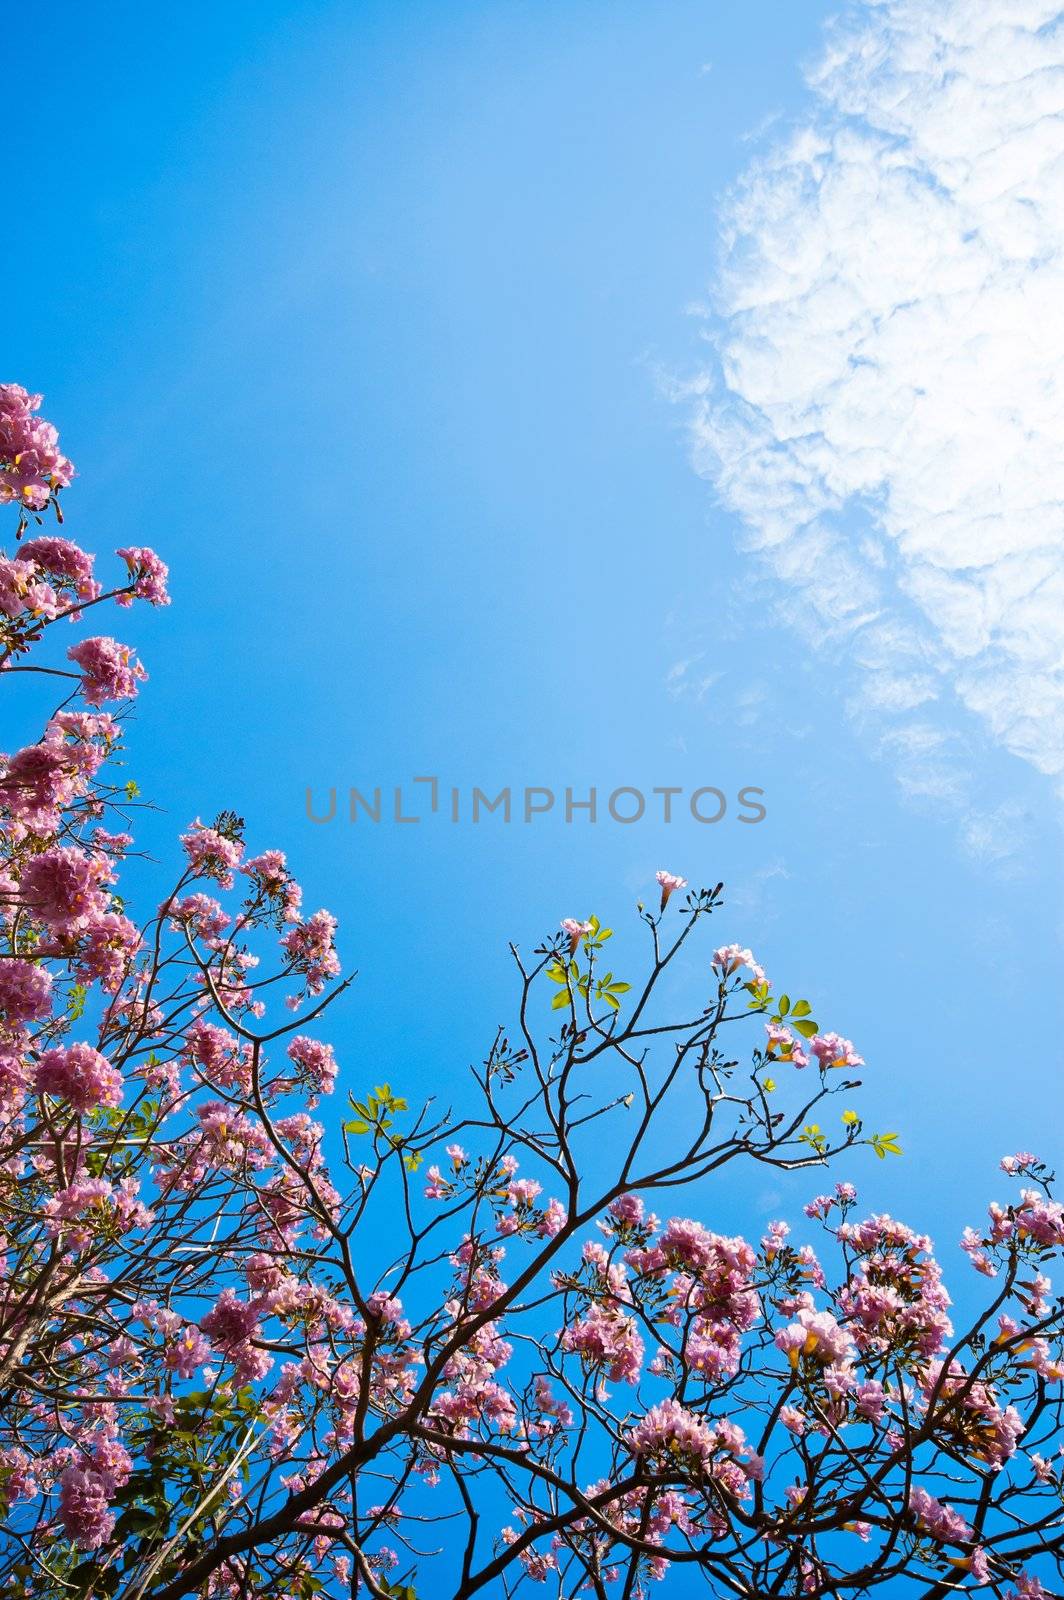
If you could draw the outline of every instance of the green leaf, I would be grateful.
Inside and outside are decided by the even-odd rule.
[[[360,1135],[364,1135],[370,1131],[369,1124],[362,1120],[352,1120],[343,1124],[343,1131]]]
[[[813,1038],[818,1032],[818,1026],[813,1020],[795,1020],[792,1024],[796,1032],[800,1033],[805,1038]]]
[[[790,1009],[790,998],[785,994],[779,998],[778,1005],[778,1013],[781,1018],[785,1017]]]
[[[551,1006],[551,1010],[557,1010],[570,1004],[570,995],[568,989],[559,991],[552,999]]]
[[[795,1017],[805,1017],[809,1015],[811,1011],[811,1007],[808,1001],[803,999],[797,1001],[793,1007],[792,1015]]]

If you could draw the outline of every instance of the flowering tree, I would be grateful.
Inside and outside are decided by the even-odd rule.
[[[990,1288],[979,1315],[959,1332],[929,1238],[884,1215],[857,1220],[855,1189],[842,1181],[805,1207],[820,1242],[791,1243],[781,1222],[757,1243],[721,1234],[686,1212],[710,1206],[732,1163],[817,1170],[859,1145],[894,1153],[896,1136],[869,1134],[853,1105],[863,1061],[848,1040],[818,1028],[808,1003],[777,993],[748,950],[729,943],[705,954],[702,989],[685,1017],[671,1021],[660,1000],[663,976],[721,907],[721,887],[698,891],[663,871],[654,905],[638,908],[649,951],[637,982],[621,981],[607,965],[608,928],[573,918],[517,965],[516,1017],[472,1073],[465,1109],[411,1107],[387,1085],[357,1086],[328,1130],[310,1114],[334,1086],[338,1063],[315,1027],[343,987],[329,913],[307,915],[281,852],[246,853],[243,823],[232,813],[187,829],[170,885],[139,920],[116,893],[137,796],[112,773],[121,742],[120,710],[146,676],[131,650],[108,636],[79,636],[63,656],[50,643],[104,602],[166,604],[166,567],[148,548],[121,549],[122,579],[105,593],[81,547],[55,534],[20,535],[52,514],[73,473],[33,396],[0,388],[0,498],[20,507],[11,556],[0,556],[0,666],[54,676],[63,700],[34,737],[0,762],[0,1231],[0,1477],[2,1594],[14,1597],[342,1596],[499,1597],[536,1582],[550,1593],[632,1599],[660,1578],[714,1595],[942,1595],[959,1588],[1037,1598],[1064,1565],[1061,1444],[1062,1316],[1043,1269],[1064,1242],[1064,1218],[1045,1169],[1026,1152],[1001,1163],[1024,1186],[962,1244]]]

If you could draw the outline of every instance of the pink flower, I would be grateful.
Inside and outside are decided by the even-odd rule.
[[[69,1466],[63,1471],[60,1481],[59,1515],[65,1532],[79,1549],[88,1550],[95,1549],[106,1543],[114,1527],[115,1515],[109,1510],[106,1480],[92,1469]]]
[[[250,1095],[252,1078],[250,1047],[227,1030],[201,1017],[193,1021],[187,1029],[181,1055],[184,1061],[199,1072],[212,1086],[223,1089],[239,1088]]]
[[[0,799],[11,814],[28,828],[42,834],[53,832],[59,828],[61,809],[84,791],[96,765],[79,760],[74,750],[66,745],[59,730],[50,728],[43,742],[18,750],[7,762],[6,771],[0,779]]]
[[[48,970],[28,959],[10,957],[0,961],[0,1011],[8,1028],[20,1027],[27,1022],[42,1020],[51,1013],[52,977]]]
[[[997,1268],[983,1247],[984,1241],[974,1228],[965,1227],[959,1246],[968,1254],[974,1270],[989,1278],[997,1277]]]
[[[792,1367],[796,1367],[802,1356],[809,1357],[824,1365],[845,1361],[853,1350],[853,1339],[828,1311],[816,1312],[802,1308],[798,1314],[797,1321],[779,1332],[775,1339],[776,1347],[787,1354]]]
[[[138,682],[147,680],[147,672],[135,658],[131,647],[123,645],[109,636],[96,636],[81,641],[68,649],[66,656],[82,669],[82,691],[89,704],[98,706],[110,700],[126,699],[136,697]]]
[[[660,911],[664,911],[672,893],[687,886],[687,879],[660,869],[655,876],[661,889]]]
[[[35,1497],[39,1491],[39,1484],[35,1474],[35,1465],[28,1453],[17,1447],[0,1448],[0,1480],[3,1484],[5,1496],[9,1503]]]
[[[310,1085],[316,1094],[330,1094],[334,1088],[338,1067],[331,1045],[300,1035],[292,1039],[287,1048],[288,1057],[299,1068],[301,1079]]]
[[[191,826],[189,832],[181,836],[181,843],[191,866],[201,875],[216,880],[223,889],[230,889],[234,886],[233,871],[239,864],[243,854],[243,846],[241,842],[223,835],[214,828],[204,825],[197,817]]]
[[[33,561],[40,569],[59,581],[60,586],[67,588],[79,599],[87,602],[97,598],[101,591],[101,585],[93,578],[93,557],[67,539],[53,536],[42,536],[26,541],[21,547],[21,554],[24,559]]]
[[[54,618],[59,610],[54,590],[39,579],[37,566],[30,561],[0,556],[0,611],[14,619],[26,612],[35,617]]]
[[[36,414],[43,396],[30,394],[18,384],[1,384],[0,389],[0,503],[15,502],[26,508],[39,511],[45,509],[56,490],[69,485],[74,472],[73,464],[59,452],[57,429]]]
[[[451,1185],[444,1179],[439,1166],[434,1164],[427,1169],[424,1193],[425,1198],[433,1200],[445,1199],[451,1191]]]
[[[789,1062],[798,1068],[806,1068],[809,1059],[801,1045],[787,1028],[775,1023],[766,1023],[765,1027],[768,1038],[767,1058]]]
[[[265,1376],[272,1365],[272,1359],[252,1343],[260,1331],[259,1309],[257,1304],[240,1301],[231,1289],[225,1288],[214,1306],[200,1321],[200,1329],[209,1339],[212,1346],[221,1351],[234,1366],[236,1383],[241,1384]]]
[[[275,904],[286,922],[295,922],[298,918],[301,906],[302,892],[288,870],[285,854],[278,850],[270,850],[247,860],[241,868],[241,873],[251,878],[259,892]]]
[[[981,1547],[977,1547],[967,1556],[949,1558],[952,1566],[962,1572],[969,1573],[975,1580],[977,1585],[982,1585],[989,1582],[990,1576],[988,1560],[985,1550]]]
[[[189,1325],[184,1328],[180,1337],[168,1343],[164,1355],[164,1362],[167,1368],[177,1373],[180,1378],[187,1380],[193,1379],[197,1370],[209,1361],[212,1347],[197,1327]]]
[[[909,1492],[909,1509],[924,1529],[935,1539],[941,1542],[956,1542],[969,1540],[972,1536],[972,1530],[962,1517],[946,1505],[940,1502],[918,1485],[914,1485]]]
[[[716,1447],[716,1439],[706,1421],[690,1412],[669,1397],[652,1407],[633,1430],[630,1436],[631,1448],[636,1455],[663,1459],[668,1465],[680,1461],[696,1470],[706,1470]]]
[[[766,984],[767,980],[764,970],[755,960],[751,951],[747,948],[733,944],[721,947],[714,951],[711,964],[724,978],[731,976],[743,966],[747,966],[751,971],[755,984]]]
[[[825,1035],[817,1035],[810,1041],[810,1049],[824,1068],[835,1068],[864,1065],[864,1061],[850,1041],[833,1032]]]
[[[1023,1151],[1010,1156],[1006,1156],[1001,1159],[1000,1166],[1003,1171],[1010,1175],[1016,1175],[1025,1170],[1040,1164],[1038,1158],[1030,1152]]]
[[[107,911],[109,897],[102,887],[112,876],[106,861],[98,857],[91,858],[80,849],[65,846],[53,848],[31,858],[24,867],[20,884],[22,898],[34,917],[43,922],[55,933],[62,934],[77,932],[87,927]]]
[[[116,554],[125,561],[133,581],[133,596],[144,599],[156,606],[168,605],[171,601],[167,589],[168,567],[151,548],[134,546],[117,549]],[[131,605],[131,595],[120,595],[116,597],[118,604],[126,606]]]
[[[633,1225],[642,1222],[645,1211],[644,1202],[640,1196],[627,1192],[620,1195],[610,1203],[609,1210],[611,1216],[618,1221]]]
[[[75,959],[75,975],[78,981],[86,986],[98,980],[107,993],[116,993],[124,980],[133,957],[141,946],[141,935],[135,924],[119,913],[107,912],[97,917],[81,937]]]
[[[593,932],[593,924],[588,921],[582,922],[572,918],[564,918],[560,925],[562,929],[569,937],[569,954],[573,954],[583,938]]]
[[[1015,1591],[1006,1596],[1006,1600],[1052,1600],[1050,1593],[1035,1576],[1022,1571],[1017,1578]]]
[[[509,1204],[515,1208],[526,1208],[531,1206],[541,1191],[541,1185],[534,1179],[523,1178],[514,1180],[509,1186],[508,1197]]]
[[[589,1369],[602,1369],[611,1380],[633,1384],[639,1381],[644,1352],[644,1344],[634,1320],[622,1312],[619,1307],[591,1301],[577,1318],[562,1330],[560,1341],[562,1349],[579,1354]]]
[[[106,1233],[117,1228],[123,1233],[135,1228],[147,1227],[154,1220],[153,1214],[138,1198],[138,1186],[134,1178],[125,1178],[115,1187],[107,1179],[80,1177],[75,1182],[59,1190],[45,1203],[44,1210],[48,1231],[53,1238],[62,1235],[72,1250],[84,1249],[98,1232]]]
[[[855,1411],[869,1421],[877,1423],[881,1421],[886,1411],[887,1397],[880,1380],[869,1379],[859,1384],[855,1391]]]
[[[298,922],[280,941],[287,955],[293,971],[304,976],[306,993],[313,995],[321,993],[329,979],[338,975],[341,967],[333,944],[338,922],[329,912],[320,909],[304,922]]]
[[[190,933],[214,947],[218,946],[232,919],[216,899],[202,892],[197,892],[173,901],[169,907],[172,927],[176,929],[187,923]]]
[[[86,1043],[76,1043],[67,1047],[53,1048],[43,1053],[38,1063],[35,1080],[36,1091],[67,1101],[76,1111],[83,1113],[105,1106],[114,1107],[120,1104],[123,1096],[123,1080],[120,1072],[109,1063],[104,1056]]]

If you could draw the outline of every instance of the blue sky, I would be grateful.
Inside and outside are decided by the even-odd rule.
[[[999,1155],[1027,1145],[1052,1161],[1062,1107],[1057,1036],[1061,854],[1051,700],[1005,715],[1038,678],[1058,613],[993,616],[991,645],[973,654],[968,557],[937,559],[940,507],[962,547],[991,493],[1004,505],[984,567],[1003,594],[1052,547],[1062,489],[1045,466],[1035,504],[1049,531],[1033,546],[1014,531],[1038,520],[1003,469],[988,487],[951,443],[969,437],[979,461],[1002,430],[960,368],[895,403],[818,376],[847,329],[834,312],[881,261],[906,261],[937,178],[898,195],[883,176],[897,150],[925,151],[937,102],[908,88],[915,126],[888,128],[852,73],[816,104],[802,67],[817,71],[828,7],[805,0],[684,3],[254,4],[53,8],[8,19],[7,48],[33,90],[7,133],[20,204],[8,290],[7,376],[40,390],[83,477],[66,498],[71,534],[102,554],[125,542],[153,543],[172,565],[174,606],[118,620],[150,670],[131,737],[131,772],[164,810],[143,831],[160,859],[189,818],[235,807],[257,845],[285,847],[308,895],[341,916],[343,952],[362,975],[333,1031],[350,1088],[386,1079],[412,1094],[459,1080],[510,1010],[506,939],[531,946],[563,916],[596,913],[620,929],[660,865],[730,890],[719,934],[742,942],[866,1055],[868,1119],[903,1132],[905,1164],[852,1163],[865,1199],[952,1241],[994,1193]],[[714,786],[765,790],[764,823],[608,822],[310,824],[304,792],[400,785],[429,772],[461,788]],[[1033,419],[1009,455],[1039,469],[1055,459],[1051,379],[1011,356],[1032,285],[992,260],[971,304],[998,306],[973,358],[1011,416],[1014,385],[1029,377]],[[755,1180],[701,1206],[708,1223],[755,1229],[808,1193]],[[865,364],[889,375],[952,329],[926,320]],[[888,310],[955,265],[942,249],[882,290]],[[973,190],[950,238],[1012,226]],[[772,274],[793,258],[828,288],[820,297],[781,291]],[[840,210],[876,247],[853,282]],[[1044,280],[1060,258],[1044,239],[1023,258]],[[897,43],[878,8],[863,19],[887,54]],[[926,460],[898,431],[917,404]],[[832,143],[840,127],[866,147],[850,166]],[[794,128],[814,129],[815,160],[787,143]],[[1032,185],[1050,171],[1025,144]],[[774,516],[807,533],[778,542]]]

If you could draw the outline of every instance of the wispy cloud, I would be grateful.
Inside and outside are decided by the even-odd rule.
[[[698,652],[694,657],[673,662],[665,676],[666,690],[672,699],[689,699],[699,703],[704,701],[710,690],[723,676],[721,672],[706,671],[700,666],[705,652]]]
[[[951,743],[971,712],[993,739],[1043,772],[1064,780],[1064,18],[1051,0],[866,0],[833,27],[810,78],[813,111],[752,163],[724,210],[722,267],[707,328],[715,359],[698,387],[696,459],[788,593],[798,590],[809,635],[836,644],[858,668],[850,708],[874,725],[906,784],[940,795],[965,784]]]

